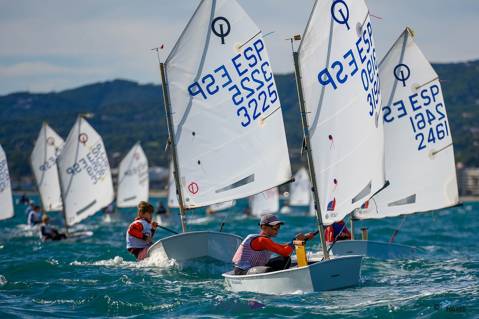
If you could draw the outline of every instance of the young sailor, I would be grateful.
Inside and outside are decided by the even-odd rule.
[[[45,213],[42,217],[41,234],[43,240],[58,240],[65,239],[67,238],[66,234],[62,233],[59,233],[57,229],[50,225],[49,224],[49,218]]]
[[[147,254],[148,248],[152,243],[152,239],[158,225],[156,222],[152,222],[152,216],[154,209],[152,205],[142,200],[138,205],[138,213],[136,218],[129,226],[126,235],[127,250],[136,257],[137,261],[144,259]]]
[[[336,222],[326,227],[325,232],[326,245],[331,245],[333,244],[336,239],[336,241],[343,240],[350,240],[351,238],[351,234],[343,220]]]
[[[162,201],[159,201],[158,206],[156,212],[157,215],[165,215],[169,212],[166,209],[163,205]]]
[[[259,225],[261,229],[260,234],[250,234],[245,238],[238,248],[233,258],[234,270],[234,275],[243,275],[247,274],[249,269],[259,266],[265,266],[269,267],[268,271],[274,271],[286,269],[290,266],[291,260],[290,256],[294,250],[293,242],[294,238],[290,243],[282,244],[275,243],[271,238],[277,236],[279,232],[280,226],[285,224],[274,215],[270,214],[266,214],[261,217]],[[313,238],[316,233],[309,233],[305,235],[301,233],[296,235],[295,239],[300,240],[305,240]],[[274,252],[280,256],[269,259]]]
[[[40,207],[37,205],[33,205],[31,210],[29,211],[27,219],[27,222],[29,226],[34,226],[39,224],[42,223],[42,212],[40,211]]]

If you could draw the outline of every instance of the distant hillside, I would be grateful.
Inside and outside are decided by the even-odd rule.
[[[66,137],[78,113],[94,112],[94,118],[89,121],[98,131],[103,136],[113,168],[136,141],[141,141],[152,165],[167,166],[167,155],[164,151],[167,133],[163,107],[161,87],[153,85],[140,85],[134,82],[123,80],[115,80],[110,82],[98,83],[56,93],[38,94],[23,92],[0,96],[0,141],[7,154],[12,177],[18,179],[22,176],[30,175],[29,157],[42,122],[47,121],[61,136]],[[470,166],[479,166],[479,87],[476,82],[479,77],[479,60],[474,62],[433,65],[441,78],[455,144],[456,159]],[[291,156],[294,168],[301,165],[300,149],[302,140],[301,123],[297,103],[296,87],[293,74],[275,76],[282,104]]]

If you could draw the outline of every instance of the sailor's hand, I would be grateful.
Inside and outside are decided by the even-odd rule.
[[[155,230],[156,230],[157,226],[158,228],[158,223],[155,221],[154,220],[151,224],[152,229]]]
[[[295,238],[297,240],[303,241],[307,238],[306,237],[303,233],[300,233],[296,235]]]
[[[151,235],[150,234],[146,234],[148,235],[145,235],[145,240],[147,243],[151,243],[152,241]]]
[[[310,232],[306,234],[305,237],[306,240],[311,240],[309,239],[315,238],[313,237],[317,234],[314,232]]]

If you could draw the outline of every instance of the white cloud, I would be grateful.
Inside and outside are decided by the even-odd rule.
[[[95,68],[93,69],[85,68],[77,67],[79,68],[60,66],[43,62],[25,62],[23,63],[19,63],[7,66],[0,66],[0,77],[20,77],[43,76],[56,76],[60,75],[65,76],[69,75],[70,76],[80,75],[99,76],[105,75],[105,70]]]
[[[200,0],[167,0],[104,0],[100,1],[90,0],[75,1],[49,0],[38,1],[32,0],[0,0],[0,76],[0,94],[24,88],[27,83],[33,83],[43,76],[41,85],[28,85],[28,87],[45,87],[45,83],[60,83],[53,79],[60,76],[68,78],[61,83],[83,84],[87,80],[92,82],[121,77],[143,82],[158,82],[158,77],[155,58],[150,51],[152,47],[165,43],[165,54],[171,49]],[[479,58],[479,43],[475,41],[479,23],[477,16],[479,1],[473,0],[401,0],[367,0],[371,12],[383,18],[382,20],[373,19],[375,36],[380,58],[407,24],[417,31],[417,41],[427,57],[433,61],[457,61]],[[290,72],[292,68],[290,45],[284,39],[294,34],[303,32],[314,0],[238,0],[264,32],[276,31],[267,40],[269,55],[276,73]],[[52,86],[49,90],[57,90],[60,88]]]

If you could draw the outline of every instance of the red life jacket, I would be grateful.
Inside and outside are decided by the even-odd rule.
[[[136,218],[134,222],[129,225],[126,235],[126,240],[127,248],[143,248],[148,247],[151,243],[146,241],[144,238],[147,236],[151,236],[152,232],[151,228],[151,224],[146,220],[141,218]]]

